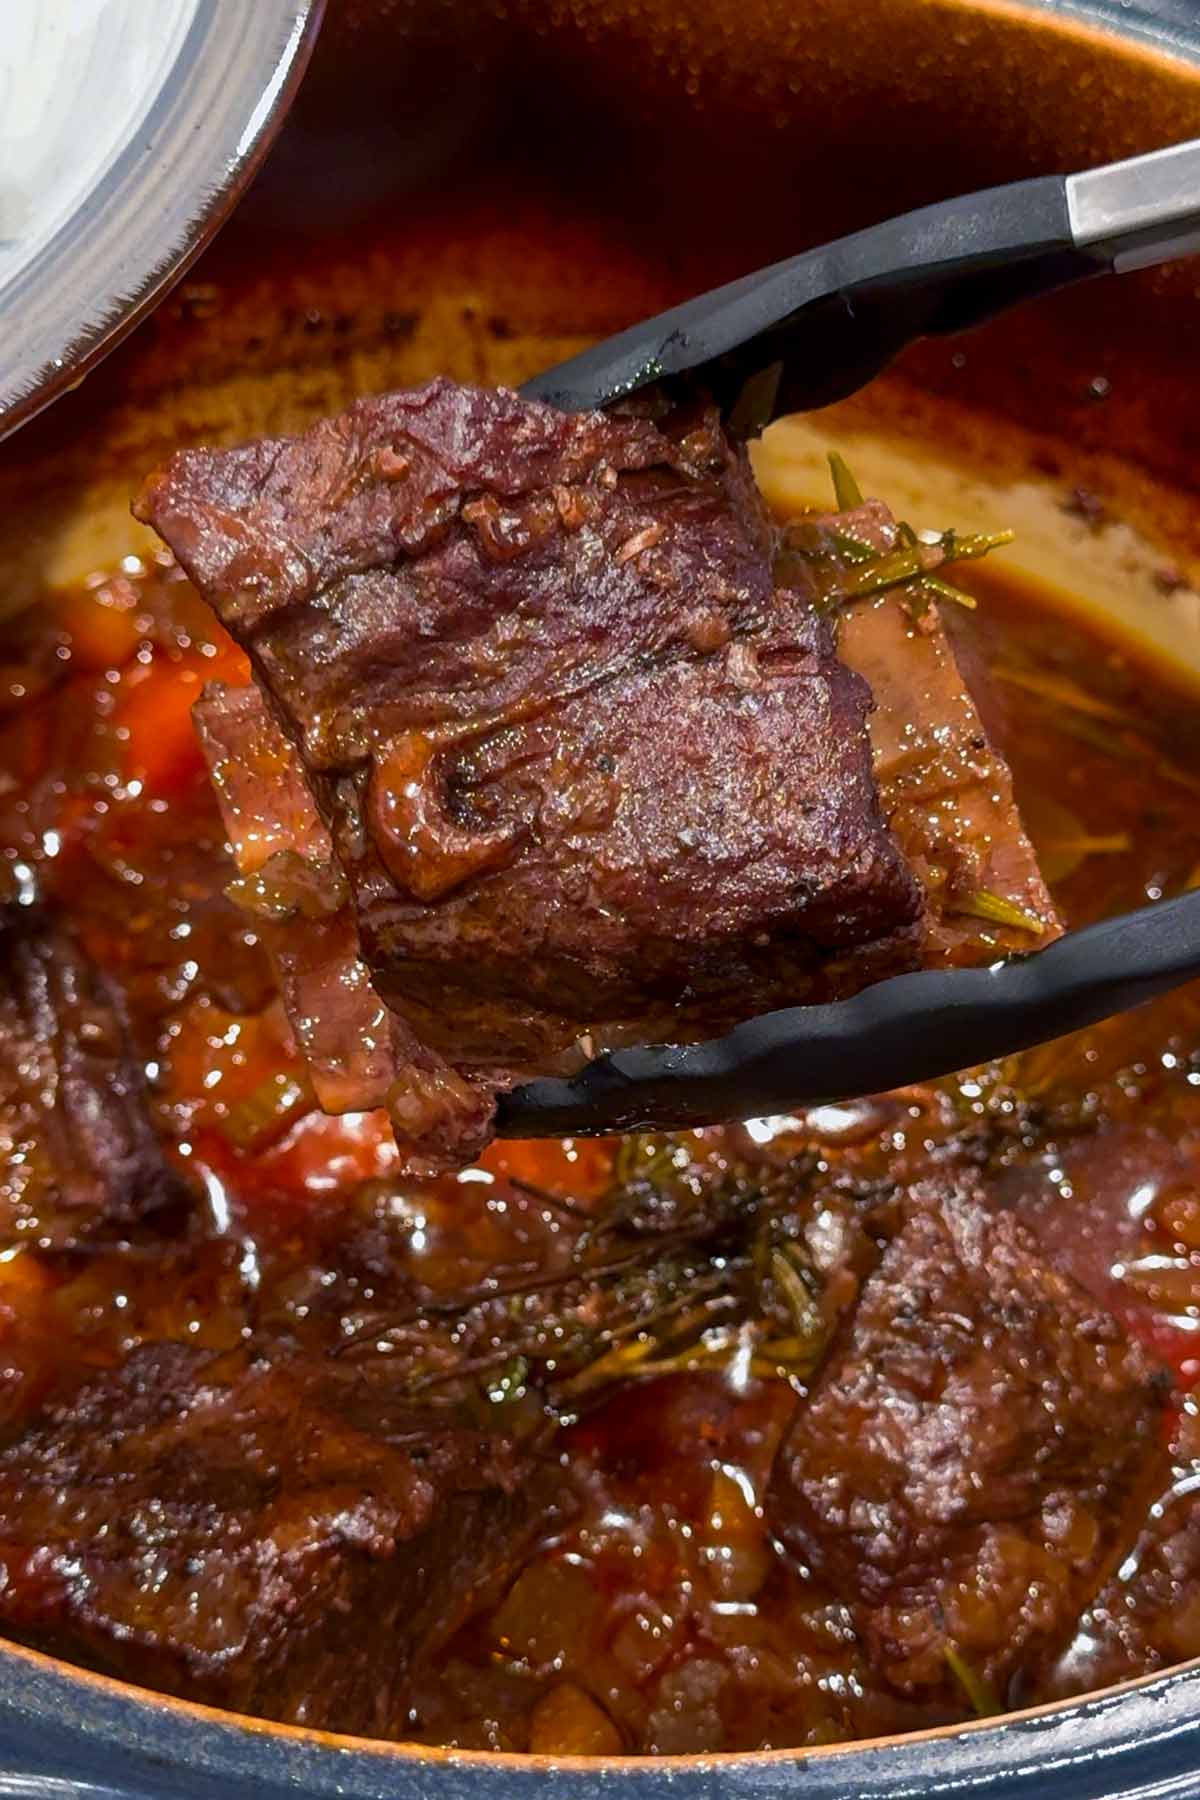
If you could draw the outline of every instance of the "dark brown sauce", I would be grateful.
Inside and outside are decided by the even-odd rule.
[[[206,1195],[202,1211],[172,1243],[114,1243],[54,1254],[39,1245],[36,1222],[0,1254],[3,1413],[9,1432],[72,1375],[117,1363],[137,1343],[172,1337],[218,1349],[282,1337],[322,1353],[406,1358],[415,1394],[541,1435],[569,1473],[581,1510],[539,1544],[501,1594],[457,1635],[414,1693],[412,1736],[467,1747],[669,1753],[823,1743],[971,1717],[972,1704],[952,1676],[934,1697],[908,1698],[868,1665],[843,1598],[782,1556],[769,1538],[760,1501],[775,1447],[804,1389],[803,1358],[758,1328],[737,1220],[716,1240],[688,1237],[688,1218],[722,1175],[747,1191],[775,1183],[838,1230],[843,1194],[913,1179],[945,1156],[969,1154],[996,1202],[1027,1216],[1047,1252],[1171,1367],[1179,1389],[1168,1416],[1171,1468],[1114,1580],[1051,1667],[1034,1670],[1001,1699],[1010,1706],[1075,1692],[1200,1653],[1200,1412],[1189,1391],[1200,1379],[1200,988],[1185,989],[1127,1018],[931,1088],[668,1141],[495,1145],[479,1167],[423,1188],[402,1184],[383,1115],[326,1118],[315,1110],[253,933],[222,891],[232,872],[188,711],[206,678],[244,676],[244,665],[173,567],[136,565],[9,624],[0,658],[0,850],[4,898],[42,897],[65,912],[90,954],[126,982],[162,1134]],[[1056,897],[1073,926],[1200,882],[1200,728],[1195,696],[1102,635],[990,582],[980,611],[954,623],[969,647],[985,717],[1006,757]],[[607,1280],[661,1277],[669,1321],[590,1343],[585,1301],[554,1345],[552,1325],[519,1342],[526,1296],[568,1273],[583,1232],[622,1198],[654,1212],[660,1236],[595,1261]]]

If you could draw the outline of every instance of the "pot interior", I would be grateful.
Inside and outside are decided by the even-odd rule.
[[[486,9],[333,0],[307,84],[268,165],[227,230],[161,309],[84,385],[0,449],[0,593],[9,612],[149,547],[127,506],[144,473],[172,447],[294,430],[355,396],[439,374],[512,384],[622,324],[731,276],[901,210],[977,186],[1108,160],[1200,133],[1200,64],[1070,14],[996,0],[877,0],[848,19],[844,4],[693,0],[685,7],[588,0],[551,8],[532,0]],[[1019,580],[1116,620],[1158,655],[1200,670],[1200,428],[1194,396],[1200,371],[1200,279],[1196,264],[1092,285],[1023,310],[961,340],[920,345],[863,397],[772,433],[758,455],[765,485],[790,500],[818,501],[824,447],[843,447],[866,485],[894,493],[921,523],[1016,524]],[[1103,497],[1102,519],[1072,504],[1079,489]]]

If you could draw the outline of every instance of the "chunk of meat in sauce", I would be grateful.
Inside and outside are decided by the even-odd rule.
[[[842,1344],[823,1372],[779,1457],[768,1500],[774,1527],[787,1548],[855,1602],[861,1632],[879,1673],[905,1692],[952,1686],[945,1658],[949,1647],[997,1686],[1056,1651],[1126,1532],[1134,1533],[1158,1459],[1155,1445],[1168,1383],[1105,1311],[1041,1259],[1034,1240],[1011,1214],[993,1215],[970,1193],[926,1193],[868,1281]]]
[[[366,399],[296,438],[266,440],[235,450],[181,450],[148,483],[135,510],[163,535],[224,624],[247,649],[307,767],[336,773],[404,733],[495,718],[575,692],[636,658],[716,647],[765,620],[771,608],[770,526],[745,460],[723,436],[712,414],[684,413],[668,419],[561,413],[512,394],[435,380],[419,388]]]
[[[71,1401],[52,1408],[0,1453],[0,1615],[8,1631],[95,1667],[198,1700],[308,1726],[380,1735],[403,1733],[410,1667],[461,1624],[486,1581],[502,1573],[536,1517],[520,1491],[524,1469],[507,1439],[461,1428],[398,1400],[386,1381],[340,1370],[327,1362],[217,1357],[174,1343],[136,1350],[122,1368],[92,1380]]]
[[[524,1729],[510,1718],[504,1735],[510,1747],[537,1748],[549,1701],[566,1684],[591,1696],[611,1725],[615,1750],[630,1742],[659,1752],[716,1750],[737,1737],[748,1708],[769,1712],[778,1695],[780,1665],[753,1623],[747,1629],[764,1666],[759,1670],[736,1642],[739,1625],[745,1630],[773,1561],[758,1499],[795,1398],[784,1382],[749,1382],[738,1390],[720,1376],[697,1373],[656,1378],[596,1406],[565,1440],[565,1457],[578,1511],[528,1563],[487,1621],[473,1623],[457,1647],[523,1673],[526,1705],[536,1702]],[[423,1693],[423,1729],[465,1746],[483,1742],[471,1718],[446,1716],[446,1693]],[[793,1675],[791,1685],[793,1741],[802,1742],[812,1714]],[[477,1695],[486,1714],[489,1683]]]
[[[491,1103],[415,1037],[401,1016],[383,1004],[361,954],[357,925],[327,829],[314,804],[298,758],[256,688],[213,683],[196,704],[194,716],[241,879],[235,891],[257,920],[258,931],[271,956],[290,1024],[320,1105],[331,1115],[388,1105],[398,1129],[449,1161],[471,1155],[487,1142]]]
[[[828,623],[799,608],[790,617],[709,657],[614,676],[599,689],[484,737],[455,760],[450,776],[457,807],[491,831],[516,831],[525,847],[507,870],[445,896],[436,908],[415,903],[370,873],[357,882],[363,940],[381,991],[443,1055],[486,1073],[547,1065],[585,1030],[599,1043],[704,1035],[749,1012],[859,984],[857,953],[892,968],[912,962],[908,914],[892,848],[874,829],[875,800],[861,736],[866,691],[838,671]],[[838,977],[824,975],[821,964],[838,956]]]
[[[839,655],[869,683],[876,704],[869,721],[874,773],[885,818],[925,891],[921,953],[922,963],[979,961],[982,918],[995,945],[1023,951],[1059,935],[1061,926],[1015,803],[1010,771],[991,743],[962,664],[934,597],[915,610],[905,593],[892,590],[846,603],[840,612]],[[897,522],[879,501],[870,501],[853,511],[807,522],[807,529],[830,527],[883,553],[895,550],[899,541]],[[1026,917],[1028,928],[1011,922],[1013,913]]]
[[[70,934],[39,908],[14,905],[0,909],[0,1237],[58,1250],[106,1232],[118,1238],[151,1216],[176,1225],[190,1207],[190,1188],[168,1161],[150,1119],[144,1070],[131,1041],[124,999],[118,985],[88,959]]]
[[[836,658],[832,628],[805,596],[774,589],[772,531],[743,452],[723,434],[715,411],[692,406],[651,415],[564,415],[515,396],[438,383],[363,402],[302,436],[231,451],[182,451],[148,485],[136,510],[165,536],[221,620],[243,646],[303,769],[354,901],[362,954],[378,991],[431,1051],[492,1087],[578,1058],[578,1041],[611,1042],[676,1028],[701,1036],[761,1009],[860,985],[873,969],[912,966],[920,890],[879,814],[866,729],[869,689]],[[466,1096],[465,1152],[478,1148],[477,1100]]]
[[[1200,1654],[1200,1516],[1195,1501],[1200,1479],[1200,1406],[1194,1393],[1186,1398],[1172,1441],[1172,1467],[1149,1508],[1141,1532],[1080,1617],[1077,1630],[1047,1677],[1042,1690],[1047,1699],[1061,1698],[1162,1669]]]

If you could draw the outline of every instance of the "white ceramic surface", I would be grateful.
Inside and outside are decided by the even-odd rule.
[[[0,0],[0,435],[14,428],[74,381],[152,304],[212,234],[264,152],[306,61],[323,0]]]

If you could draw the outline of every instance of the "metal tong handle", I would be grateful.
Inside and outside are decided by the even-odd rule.
[[[966,330],[1013,304],[1101,272],[1142,267],[1200,249],[1200,139],[1081,174],[1028,179],[926,207],[791,258],[698,297],[621,333],[527,383],[523,394],[568,410],[603,406],[665,377],[701,373],[737,430],[758,430],[779,412],[819,407],[859,390],[912,340]]]
[[[1200,139],[1191,141],[1067,177],[1065,187],[1072,238],[1078,247],[1098,252],[1118,274],[1200,252]]]

